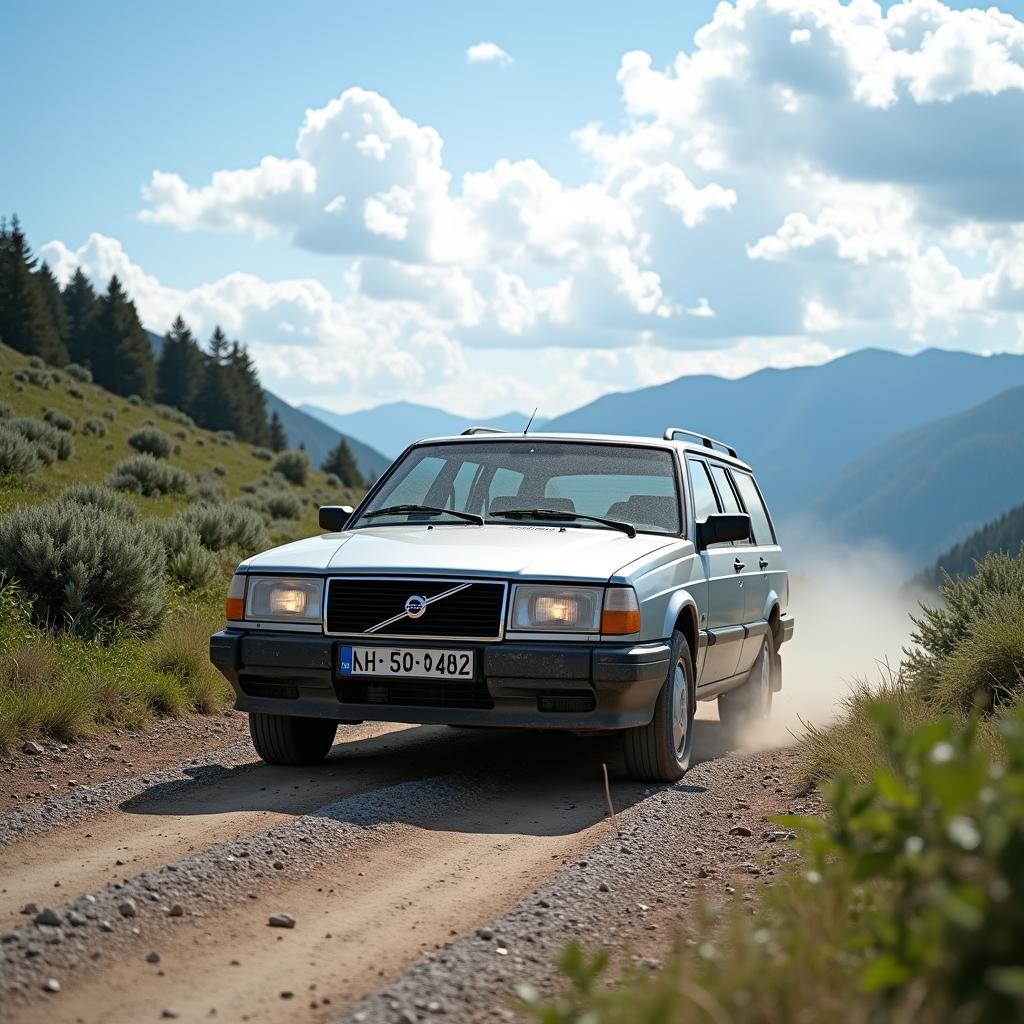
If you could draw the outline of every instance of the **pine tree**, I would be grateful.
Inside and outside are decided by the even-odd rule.
[[[266,413],[265,396],[254,365],[246,350],[237,342],[233,342],[227,357],[227,369],[233,406],[234,432],[245,441],[262,446],[268,444],[270,431]]]
[[[88,365],[91,355],[89,348],[92,317],[96,311],[97,297],[88,279],[78,267],[64,291],[62,297],[67,323],[67,347],[70,360],[81,365]]]
[[[209,344],[209,350],[204,359],[205,367],[201,386],[195,398],[193,416],[197,423],[211,430],[234,430],[233,405],[227,363],[230,352],[230,343],[221,328],[216,326]]]
[[[177,408],[196,418],[196,403],[205,381],[206,368],[203,353],[187,325],[179,314],[164,339],[157,370],[157,398],[160,402]]]
[[[66,360],[66,353],[51,320],[34,271],[36,260],[32,255],[16,215],[12,220],[10,228],[4,223],[0,223],[0,341],[26,354],[37,355],[49,362],[62,365]]]
[[[358,466],[345,437],[341,437],[336,447],[330,452],[322,466],[323,472],[336,474],[344,487],[352,489],[362,489],[366,488],[366,482]]]
[[[156,365],[149,339],[140,322],[136,309],[115,274],[111,279],[106,293],[98,301],[95,315],[92,319],[88,348],[89,360],[95,381],[110,390],[123,395],[136,394],[145,399],[154,397],[156,386]]]
[[[269,430],[269,444],[271,449],[275,452],[280,452],[288,449],[288,440],[281,419],[276,409],[270,417]]]
[[[54,358],[47,361],[64,366],[68,361],[67,343],[69,331],[69,325],[59,285],[45,260],[35,273],[36,283],[53,332],[59,344],[58,350]]]

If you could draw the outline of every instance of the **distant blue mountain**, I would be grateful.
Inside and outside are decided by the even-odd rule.
[[[504,429],[521,431],[527,424],[530,415],[513,412],[493,416],[469,417],[414,403],[399,401],[348,414],[341,414],[305,403],[297,408],[348,436],[358,438],[382,452],[394,457],[401,453],[410,443],[423,438],[456,435],[470,425],[486,425]],[[545,421],[536,419],[532,429],[539,429]]]
[[[925,423],[974,407],[1008,388],[1024,384],[1024,357],[1013,355],[982,356],[932,349],[910,356],[868,348],[819,366],[762,370],[734,381],[707,375],[683,377],[660,386],[609,395],[549,422],[546,429],[554,431],[591,431],[660,437],[668,425],[692,428],[730,442],[754,466],[770,503],[780,516],[791,519],[808,508],[850,462],[876,444]],[[921,466],[905,465],[906,473],[921,472]]]
[[[881,537],[916,567],[931,561],[1010,509],[1024,503],[1024,387],[1010,389],[973,408],[928,423],[878,444],[853,461],[823,492],[809,508],[812,515],[850,541]],[[982,557],[981,544],[994,538],[1000,529],[1006,540],[1021,521],[1019,512],[1015,522],[1005,520],[969,545],[974,557]]]

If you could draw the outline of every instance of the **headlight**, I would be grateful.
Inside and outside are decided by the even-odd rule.
[[[320,621],[324,581],[320,579],[276,577],[259,577],[249,576],[245,597],[245,618],[252,620],[311,623]]]
[[[600,628],[603,589],[596,587],[520,586],[515,587],[512,615],[512,628],[516,630],[597,633]]]

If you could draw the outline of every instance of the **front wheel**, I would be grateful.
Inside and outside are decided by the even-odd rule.
[[[250,733],[255,750],[266,763],[274,765],[297,766],[319,764],[325,760],[333,745],[337,727],[334,721],[327,719],[299,717],[255,712],[249,712]]]
[[[673,782],[681,778],[689,766],[692,748],[695,701],[695,682],[689,647],[685,636],[677,632],[672,637],[672,656],[667,678],[660,691],[652,720],[646,725],[626,730],[622,737],[625,766],[629,775],[638,781]]]

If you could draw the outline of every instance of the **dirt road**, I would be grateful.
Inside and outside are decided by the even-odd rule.
[[[314,769],[272,769],[251,757],[140,786],[138,779],[111,781],[93,808],[81,794],[21,812],[16,829],[0,827],[0,929],[10,929],[0,943],[0,1018],[25,1021],[135,1022],[162,1018],[263,1021],[336,1019],[389,983],[397,986],[422,959],[507,914],[597,852],[622,845],[607,816],[600,764],[612,755],[605,741],[570,737],[386,725],[343,727],[328,764]],[[732,817],[723,803],[745,792],[744,813],[783,809],[783,788],[758,767],[741,786],[723,776],[741,763],[722,751],[717,721],[698,723],[699,766],[677,787],[644,787],[617,779],[611,788],[621,831],[665,801],[707,832],[707,814]],[[21,912],[26,903],[53,908],[56,924],[39,923]],[[682,864],[674,831],[650,842],[668,849],[673,864]],[[707,796],[706,787],[685,782],[722,775],[722,796]],[[273,913],[291,914],[295,928],[268,927]],[[402,1019],[393,1000],[379,1004],[385,1018]],[[111,786],[123,788],[123,798],[110,800]]]

